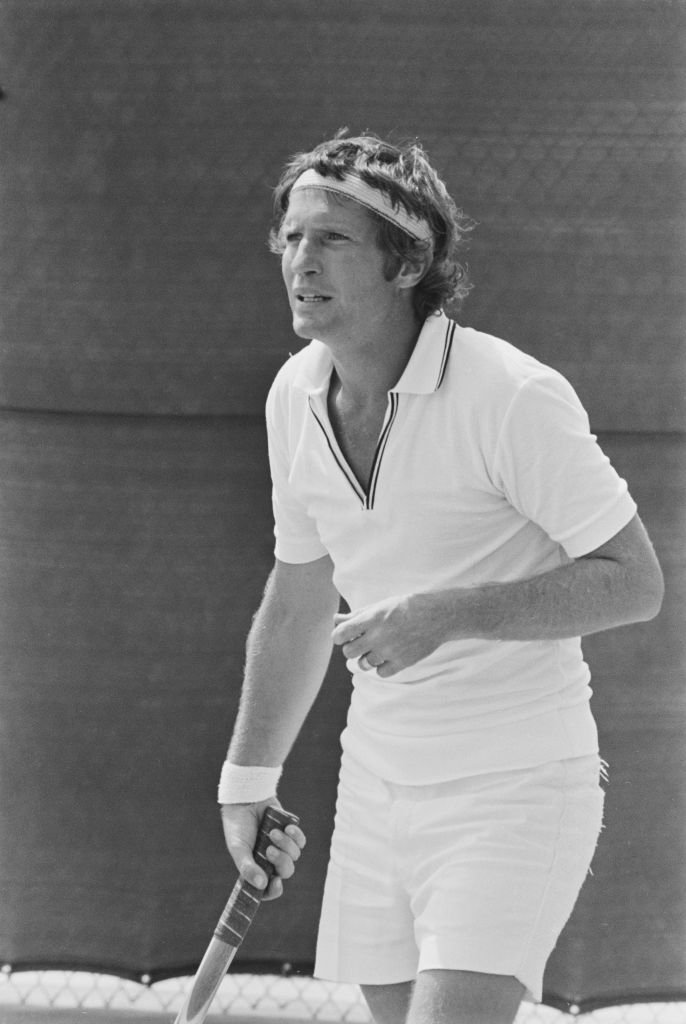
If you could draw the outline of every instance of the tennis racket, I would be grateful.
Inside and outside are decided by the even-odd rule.
[[[218,989],[259,908],[265,891],[257,888],[240,877],[235,885],[196,973],[186,1001],[176,1018],[175,1024],[203,1024]],[[299,824],[298,817],[279,808],[269,806],[263,814],[253,854],[255,860],[271,880],[276,868],[266,859],[266,851],[271,842],[269,833],[276,828],[283,831],[289,824]]]

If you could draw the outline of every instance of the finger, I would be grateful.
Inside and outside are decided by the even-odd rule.
[[[297,825],[288,825],[286,829],[286,835],[296,843],[301,851],[305,848],[307,842],[307,838],[303,831]]]
[[[369,652],[370,644],[368,639],[364,636],[360,636],[344,643],[342,646],[342,651],[345,657],[349,659],[359,657]]]
[[[283,879],[288,879],[294,874],[295,868],[294,860],[287,854],[280,850],[275,845],[270,845],[266,850],[265,855],[268,861],[272,864],[277,875]]]
[[[300,857],[302,848],[294,839],[277,829],[273,829],[269,835],[270,840],[274,846],[281,850],[285,854],[295,863]]]
[[[263,900],[267,901],[279,898],[283,893],[283,883],[279,876],[274,875],[269,885],[262,897]]]
[[[257,865],[252,856],[252,853],[248,848],[243,854],[232,852],[240,874],[245,880],[259,889],[263,889],[267,886],[268,880],[267,876],[263,870]]]
[[[338,645],[342,645],[356,640],[364,636],[364,631],[360,624],[349,620],[347,620],[336,626],[332,633],[333,642]]]
[[[396,674],[400,669],[400,667],[389,661],[385,661],[376,667],[378,677],[387,678]]]

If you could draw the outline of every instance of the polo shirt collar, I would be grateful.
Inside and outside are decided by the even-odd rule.
[[[423,326],[407,365],[398,382],[390,391],[400,393],[429,394],[438,390],[444,377],[456,324],[441,312],[428,317]],[[307,357],[303,362],[294,383],[312,394],[328,389],[333,362],[326,344],[314,339],[307,348]]]
[[[456,324],[442,313],[427,317],[407,365],[397,384],[390,390],[401,393],[429,394],[438,390],[444,377]]]

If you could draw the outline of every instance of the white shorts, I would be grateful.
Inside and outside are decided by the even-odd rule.
[[[529,769],[485,774],[435,785],[399,786],[379,779],[345,757],[342,765],[335,824],[318,937],[315,977],[357,984],[391,984],[415,979],[418,971],[439,968],[515,976],[526,988],[526,999],[541,1000],[544,968],[587,875],[602,824],[604,792],[600,786],[601,763],[597,755],[550,763]]]

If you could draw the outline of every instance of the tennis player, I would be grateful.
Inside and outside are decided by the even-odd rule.
[[[259,815],[275,799],[279,774],[323,679],[334,644],[342,649],[355,684],[345,732],[335,826],[318,939],[316,976],[360,985],[377,1024],[511,1024],[522,999],[540,1000],[544,967],[589,869],[602,822],[601,763],[580,636],[656,616],[662,600],[662,573],[626,485],[601,450],[574,390],[561,375],[508,343],[452,321],[444,310],[469,291],[457,254],[469,226],[419,145],[396,148],[371,135],[355,139],[340,135],[289,162],[275,191],[278,219],[271,245],[279,253],[295,334],[307,342],[279,371],[268,398],[267,417],[276,537],[275,564],[248,639],[243,695],[219,791],[227,845],[241,873],[260,885],[260,871],[249,856]],[[300,829],[275,835],[271,854],[278,876],[268,895],[277,895],[305,845]]]

